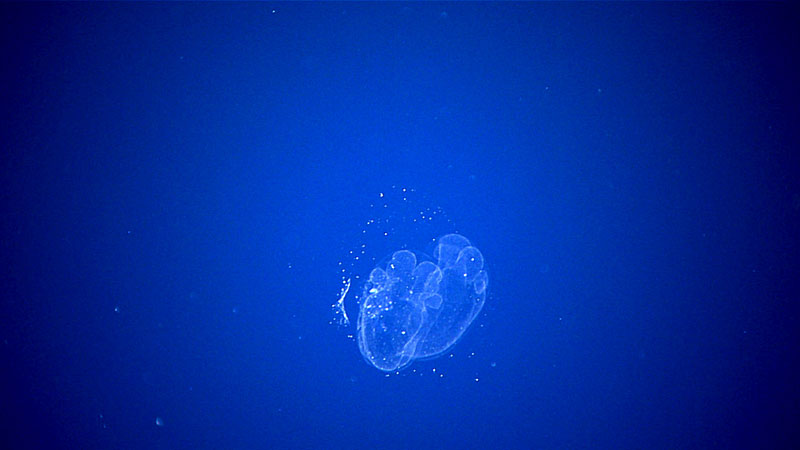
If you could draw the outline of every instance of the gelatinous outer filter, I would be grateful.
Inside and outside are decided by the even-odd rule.
[[[385,371],[394,371],[405,367],[416,359],[434,358],[448,351],[460,338],[481,310],[485,301],[488,279],[482,254],[467,238],[457,234],[448,234],[437,239],[432,262],[424,255],[406,250],[394,252],[387,263],[372,270],[364,286],[357,324],[357,336],[359,348],[365,359],[376,368]]]

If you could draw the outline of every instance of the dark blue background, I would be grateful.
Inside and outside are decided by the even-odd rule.
[[[800,414],[798,379],[798,239],[800,235],[798,13],[787,4],[287,4],[0,4],[0,146],[0,290],[0,434],[10,448],[786,448],[798,445]],[[338,266],[369,200],[392,186],[414,188],[480,247],[489,265],[490,293],[486,307],[450,357],[424,362],[389,378],[364,362],[346,331],[328,324],[341,281]]]

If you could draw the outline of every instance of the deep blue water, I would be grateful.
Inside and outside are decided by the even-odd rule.
[[[799,328],[800,174],[800,13],[789,4],[524,4],[486,3],[8,4],[0,4],[0,146],[0,293],[0,437],[7,448],[143,449],[356,448],[412,449],[643,448],[796,448],[800,445]],[[359,275],[399,246],[425,251],[438,231],[463,233],[482,250],[490,280],[485,308],[450,353],[387,375],[364,362],[350,329],[330,324],[343,277]],[[435,228],[416,227],[408,218],[425,210],[442,211]],[[367,219],[376,217],[385,228],[363,233]],[[359,309],[354,295],[345,302],[353,320]],[[358,263],[348,253],[366,248]],[[380,193],[392,196],[384,211]]]

